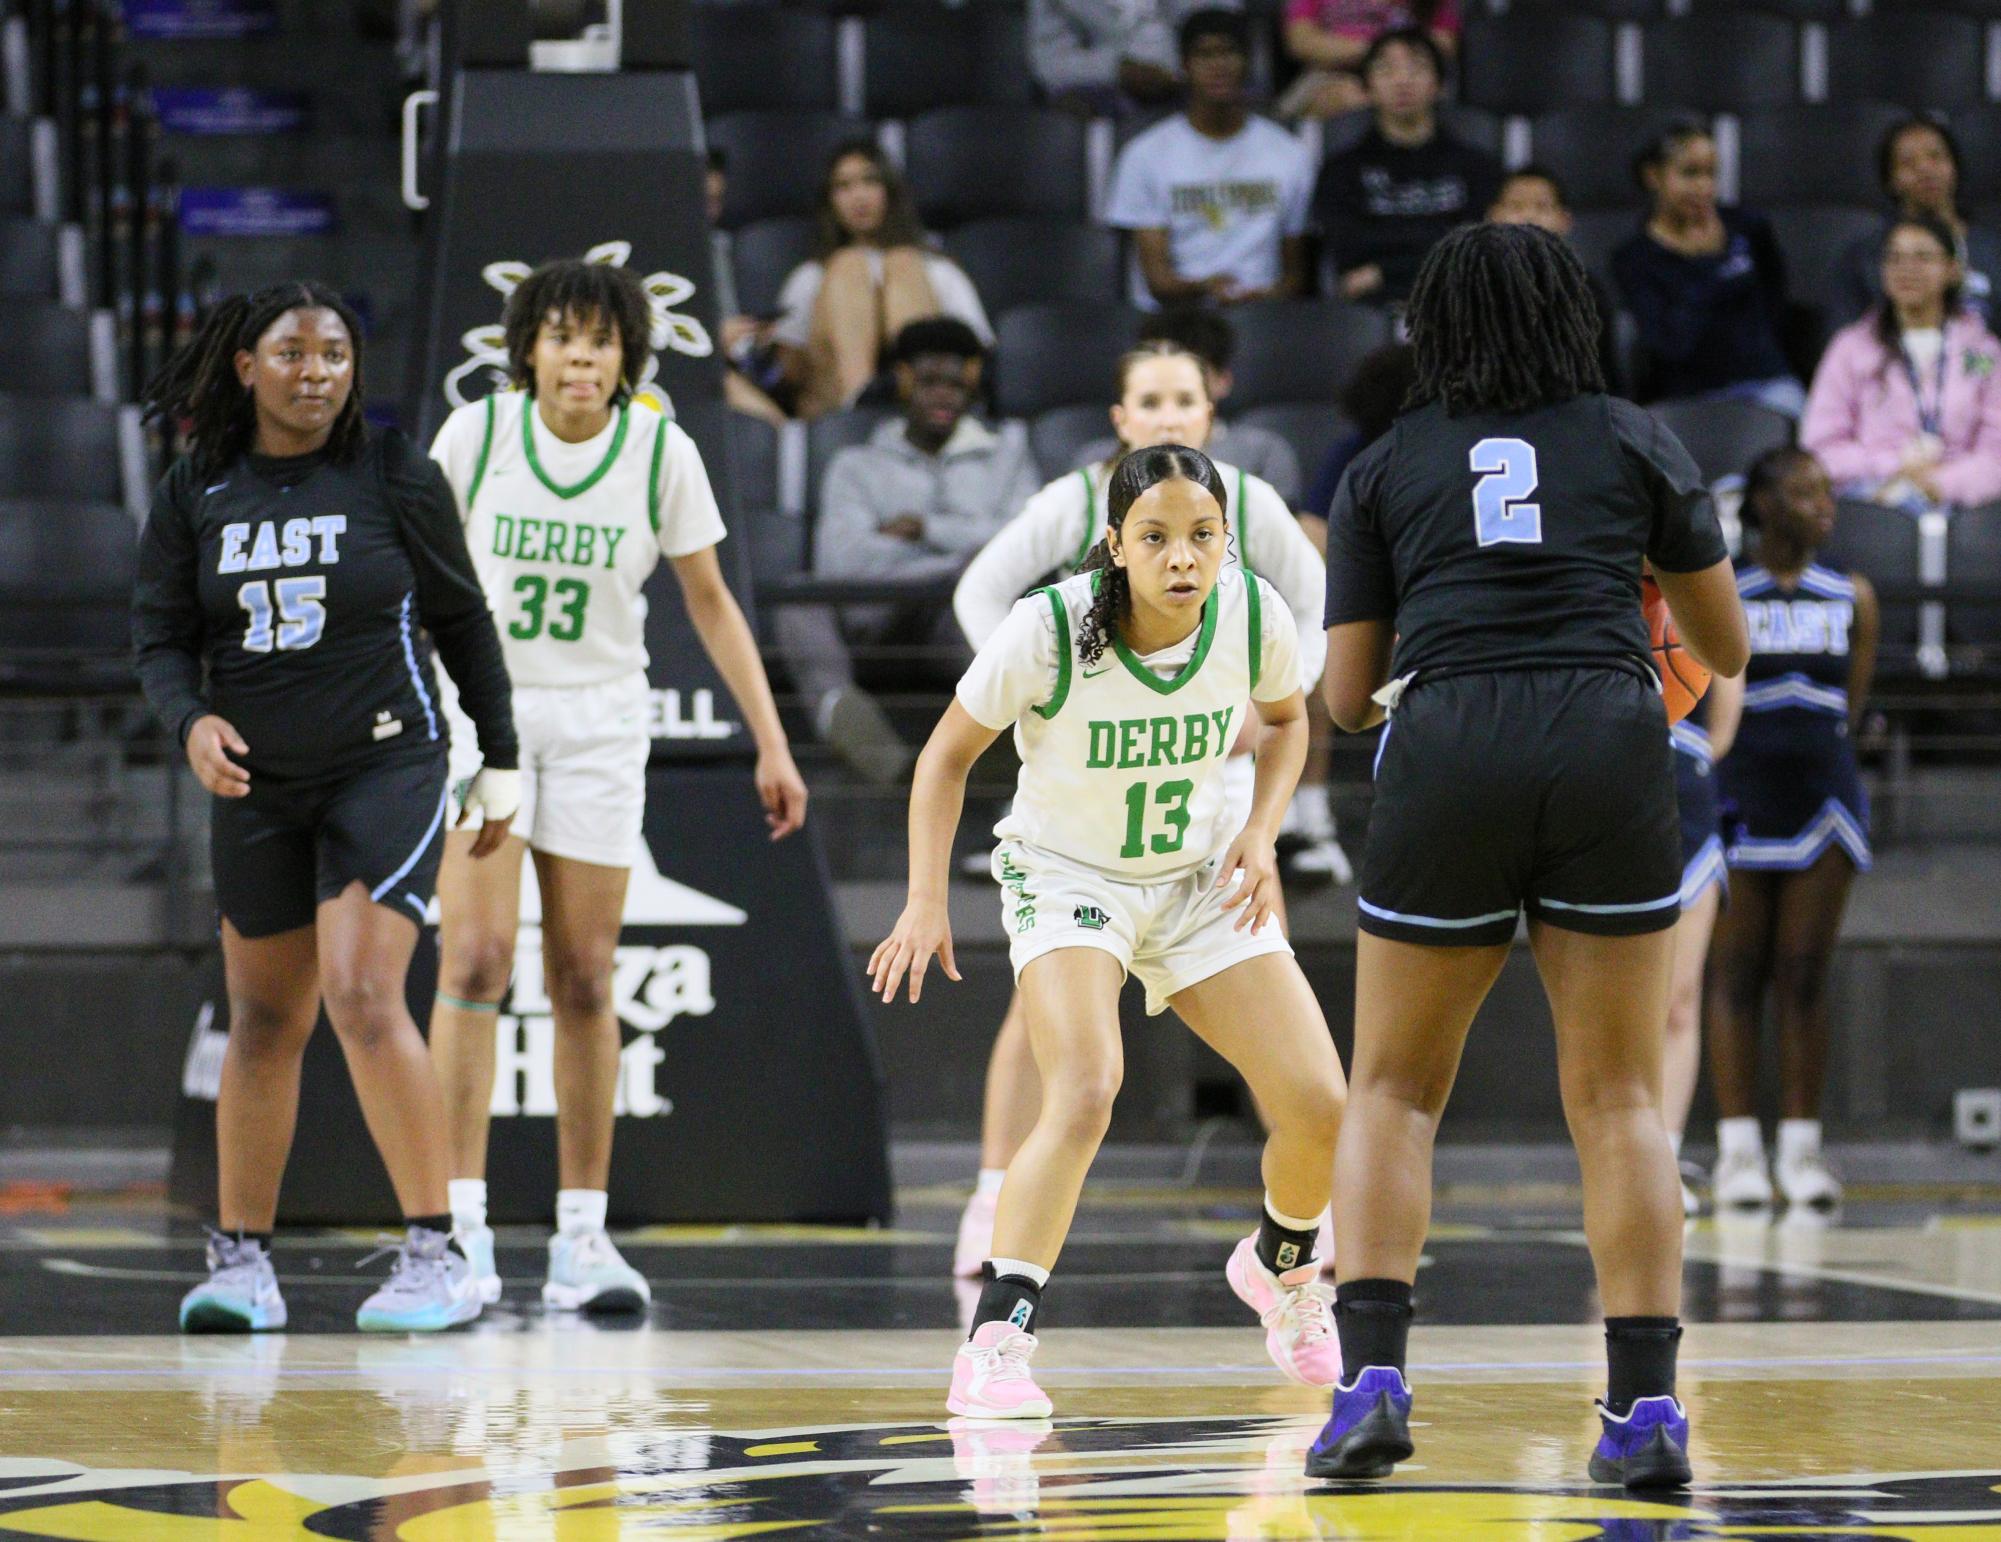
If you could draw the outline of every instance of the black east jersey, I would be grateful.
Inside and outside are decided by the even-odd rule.
[[[1674,573],[1712,567],[1727,555],[1708,495],[1689,455],[1647,412],[1595,394],[1527,413],[1450,416],[1434,404],[1409,413],[1351,466],[1336,497],[1329,528],[1327,625],[1377,620],[1395,628],[1393,675],[1405,682],[1377,757],[1377,792],[1358,889],[1359,926],[1379,936],[1431,945],[1505,943],[1522,913],[1573,930],[1619,935],[1665,928],[1679,915],[1681,866],[1672,756],[1640,606],[1642,558]]]

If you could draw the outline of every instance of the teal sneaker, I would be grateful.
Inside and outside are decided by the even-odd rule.
[[[641,1313],[650,1305],[651,1293],[647,1279],[625,1261],[605,1231],[598,1230],[574,1235],[557,1234],[550,1237],[548,1275],[542,1291],[545,1306],[558,1310],[582,1310],[591,1314]]]
[[[451,1247],[448,1233],[412,1227],[402,1242],[379,1250],[362,1263],[389,1252],[394,1258],[389,1281],[363,1303],[355,1316],[358,1329],[371,1332],[438,1332],[472,1321],[483,1308],[472,1267],[464,1255]]]
[[[501,1299],[503,1288],[496,1266],[494,1234],[490,1227],[459,1228],[455,1234],[468,1259],[481,1303],[488,1305],[495,1304]]]
[[[186,1333],[249,1333],[284,1329],[288,1316],[268,1251],[260,1242],[240,1236],[209,1230],[205,1257],[211,1277],[185,1294],[178,1313],[181,1330]]]

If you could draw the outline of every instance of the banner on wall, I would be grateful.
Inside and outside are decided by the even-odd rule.
[[[135,38],[182,41],[235,39],[276,32],[279,18],[273,0],[124,0],[123,12],[126,29]]]
[[[154,87],[150,96],[163,132],[193,136],[244,136],[301,133],[308,127],[310,104],[304,93],[241,88]]]

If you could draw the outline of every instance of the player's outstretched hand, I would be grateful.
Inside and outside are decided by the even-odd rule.
[[[1225,853],[1216,881],[1217,888],[1228,888],[1236,874],[1237,887],[1223,902],[1223,909],[1243,908],[1234,928],[1256,934],[1276,913],[1281,893],[1279,867],[1274,843],[1241,831]]]
[[[806,817],[808,790],[788,750],[783,748],[759,754],[754,767],[754,782],[773,840],[779,840],[801,828]]]
[[[956,968],[948,911],[944,901],[910,903],[902,912],[890,936],[876,947],[868,966],[873,991],[886,1003],[891,1002],[906,972],[909,977],[909,1002],[916,1003],[920,998],[923,981],[932,958],[935,954],[945,975],[955,982],[962,978]]]
[[[191,767],[204,788],[216,796],[234,798],[246,797],[250,790],[249,772],[230,757],[247,755],[248,747],[234,728],[218,715],[208,714],[196,720],[186,739],[186,755]]]
[[[461,795],[461,811],[455,827],[463,827],[474,810],[480,810],[482,823],[469,853],[474,860],[483,859],[499,849],[509,834],[512,819],[519,810],[521,798],[521,776],[519,771],[483,766],[467,784]]]

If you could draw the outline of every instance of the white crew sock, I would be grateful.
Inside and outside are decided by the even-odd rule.
[[[1001,1188],[1006,1175],[1006,1168],[982,1168],[979,1172],[976,1188],[976,1194],[997,1194]]]
[[[1301,1218],[1288,1215],[1278,1209],[1267,1191],[1264,1197],[1264,1211],[1279,1226],[1287,1230],[1317,1232],[1326,1211],[1311,1218]]]
[[[448,1183],[448,1205],[456,1228],[462,1231],[477,1229],[486,1226],[487,1208],[487,1184],[485,1179],[450,1179]]]
[[[996,1278],[1012,1276],[1029,1280],[1039,1288],[1045,1287],[1050,1277],[1050,1270],[1023,1260],[995,1256],[988,1261]]]
[[[1671,1131],[1669,1135],[1671,1150],[1677,1159],[1679,1158],[1683,1142],[1683,1132]]]
[[[603,1190],[560,1189],[557,1196],[556,1217],[558,1231],[567,1236],[577,1236],[605,1230],[608,1196]]]
[[[1754,1156],[1762,1161],[1764,1156],[1763,1140],[1759,1123],[1755,1116],[1719,1119],[1717,1126],[1719,1159],[1738,1154]]]
[[[1778,1159],[1783,1164],[1818,1157],[1822,1144],[1822,1121],[1815,1119],[1782,1119],[1778,1125],[1777,1136]]]

